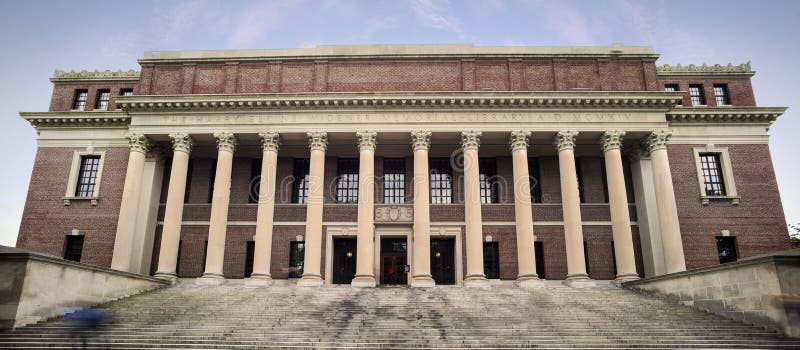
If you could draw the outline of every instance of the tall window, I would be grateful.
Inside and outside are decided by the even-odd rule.
[[[582,162],[582,158],[576,156],[575,161],[576,171],[578,187],[579,195],[579,199],[580,203],[585,203],[584,187],[583,180],[583,176],[581,164]]]
[[[217,165],[217,159],[214,159],[212,163],[211,174],[209,181],[208,191],[207,196],[207,203],[212,203],[213,199],[213,195],[215,182]]]
[[[703,84],[693,84],[689,86],[689,91],[691,102],[693,106],[706,105],[705,97],[703,93]]]
[[[536,264],[536,272],[539,278],[544,279],[546,278],[545,271],[545,263],[543,246],[543,242],[537,240],[534,244],[534,248]]]
[[[487,279],[500,279],[499,258],[499,242],[484,242],[483,245],[484,267],[484,274]]]
[[[736,261],[738,260],[738,255],[736,249],[736,242],[735,237],[731,236],[717,236],[716,239],[720,264]]]
[[[245,268],[244,277],[247,278],[251,277],[253,270],[255,250],[255,241],[246,241],[246,251]]]
[[[299,158],[294,160],[294,166],[293,173],[294,179],[292,195],[292,202],[295,203],[303,204],[307,203],[309,187],[309,158]]]
[[[261,174],[262,159],[258,158],[253,158],[251,164],[251,171],[249,191],[249,203],[258,203],[259,197]]]
[[[542,203],[542,194],[540,178],[540,173],[539,158],[528,158],[528,166],[530,186],[531,199],[532,203]]]
[[[721,106],[726,105],[730,105],[730,99],[727,84],[714,84],[714,92],[716,101],[716,105]]]
[[[75,195],[77,197],[93,197],[96,184],[100,161],[100,156],[90,155],[92,156],[82,156],[77,183]]]
[[[337,203],[358,203],[358,159],[354,158],[339,158],[337,162],[337,188],[336,197]]]
[[[73,110],[77,110],[81,111],[85,110],[88,94],[88,90],[84,89],[79,89],[75,91],[74,101],[73,99],[72,111]]]
[[[405,197],[405,158],[384,158],[383,162],[384,176],[384,203],[391,204],[400,203],[404,203]]]
[[[679,91],[679,85],[677,84],[665,84],[664,91],[669,92],[674,92]],[[679,100],[678,105],[682,105],[682,101],[680,101]]]
[[[188,203],[189,201],[189,195],[191,191],[192,180],[193,176],[194,160],[190,158],[188,163],[186,183],[184,190],[184,203]]]
[[[124,88],[120,90],[120,95],[123,96],[133,96],[133,89],[129,88]]]
[[[108,108],[109,103],[110,99],[110,90],[106,89],[100,89],[102,90],[98,90],[96,103],[95,105],[95,109],[98,110],[107,110]]]
[[[700,153],[700,162],[706,194],[709,196],[725,196],[726,192],[721,168],[720,155],[717,153]]]
[[[496,173],[496,162],[495,158],[480,158],[479,163],[480,198],[481,204],[494,203],[498,203],[498,197]]]
[[[296,242],[290,242],[290,248],[289,265],[288,278],[298,278],[302,277],[303,273],[304,263],[304,242]]]
[[[609,203],[608,181],[606,167],[605,162],[604,160],[600,162],[601,168],[601,178],[603,190],[604,199],[604,203]]]
[[[80,235],[71,235],[66,237],[65,247],[64,254],[64,259],[72,261],[80,262],[81,258],[83,245],[84,241],[84,236]]]
[[[430,158],[429,162],[430,168],[430,197],[432,204],[448,204],[452,203],[452,171],[449,158]]]

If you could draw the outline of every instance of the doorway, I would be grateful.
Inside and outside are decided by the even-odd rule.
[[[356,252],[357,242],[355,238],[333,238],[333,258],[332,265],[333,269],[332,274],[332,284],[350,284],[355,276],[356,270]]]
[[[380,283],[386,285],[403,285],[407,284],[407,274],[406,270],[407,260],[407,238],[382,238],[380,248]]]
[[[430,259],[431,265],[431,273],[436,285],[452,285],[456,284],[455,273],[455,238],[431,238],[431,247],[430,251],[431,255]]]

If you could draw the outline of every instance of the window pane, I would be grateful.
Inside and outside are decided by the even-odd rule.
[[[726,84],[714,84],[714,90],[716,102],[717,105],[730,105],[730,101],[727,86]]]
[[[82,251],[84,240],[84,236],[66,236],[66,240],[65,249],[64,259],[67,260],[79,262],[81,259]]]
[[[109,104],[110,96],[110,90],[98,90],[97,101],[95,107],[95,109],[102,110],[107,110]]]
[[[495,158],[479,158],[480,200],[482,204],[493,203],[498,203],[496,173],[496,165]]]
[[[292,195],[292,202],[295,203],[303,204],[307,203],[309,186],[309,158],[294,159],[294,169],[293,173],[294,177],[294,183]]]
[[[298,278],[302,277],[303,273],[304,263],[304,242],[290,242],[290,250],[289,265],[288,278]]]
[[[723,177],[721,169],[720,156],[718,153],[705,153],[700,155],[701,170],[702,172],[705,190],[707,196],[725,196],[726,194]]]
[[[384,174],[384,203],[391,204],[397,204],[404,203],[405,197],[405,158],[385,158],[383,162]]]
[[[736,261],[738,260],[738,255],[736,249],[736,244],[735,237],[727,236],[729,237],[721,236],[716,238],[717,245],[720,264]]]
[[[499,242],[483,242],[484,268],[484,274],[487,279],[500,279],[499,258]]]
[[[84,89],[79,89],[81,90],[76,90],[73,104],[72,109],[74,110],[78,110],[82,111],[85,110],[86,103],[88,95],[88,91]]]
[[[452,172],[449,158],[430,158],[429,162],[430,168],[430,187],[431,203],[436,204],[448,204],[452,203]]]
[[[99,166],[100,156],[81,156],[81,163],[78,175],[75,194],[76,197],[90,197],[94,196],[94,191],[96,184],[97,177]]]
[[[705,105],[705,98],[703,92],[703,86],[701,85],[691,85],[689,86],[689,90],[691,101],[693,106],[700,105]]]
[[[337,203],[357,203],[358,199],[358,159],[354,158],[339,158],[337,161],[337,199]]]

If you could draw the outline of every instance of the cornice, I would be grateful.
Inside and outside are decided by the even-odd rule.
[[[752,76],[756,73],[751,68],[749,60],[747,63],[736,65],[730,63],[724,66],[719,64],[717,64],[710,66],[706,64],[698,65],[691,64],[687,66],[679,64],[676,66],[670,66],[668,63],[661,66],[657,66],[657,74],[660,76],[697,76],[720,75],[729,76],[733,75]]]
[[[481,92],[397,92],[363,93],[237,94],[173,95],[144,95],[115,97],[117,106],[127,112],[191,111],[208,110],[286,110],[319,109],[388,108],[398,107],[407,108],[454,108],[467,107],[498,108],[599,108],[606,109],[611,108],[670,109],[683,99],[683,92],[642,91],[638,92],[581,91],[539,92]]]
[[[85,81],[137,81],[140,77],[140,72],[132,69],[127,71],[120,70],[114,71],[109,70],[101,71],[97,70],[93,71],[84,70],[77,72],[73,70],[68,72],[61,70],[56,70],[51,78],[51,82],[62,82]]]
[[[749,123],[771,124],[788,109],[786,107],[679,107],[671,110],[666,114],[667,120],[671,123]]]
[[[131,117],[123,112],[115,111],[113,112],[20,112],[20,116],[31,124],[34,128],[53,127],[93,127],[97,128],[112,127],[122,127],[130,124]]]

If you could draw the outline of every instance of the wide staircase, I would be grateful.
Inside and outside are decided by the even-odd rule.
[[[109,303],[102,306],[111,316],[109,324],[88,343],[91,348],[134,349],[177,349],[340,348],[484,348],[597,349],[642,348],[649,349],[800,349],[800,339],[781,338],[776,332],[732,321],[608,285],[590,289],[572,289],[551,283],[545,289],[529,290],[507,287],[479,290],[456,287],[439,287],[429,290],[392,287],[358,290],[346,286],[303,289],[285,282],[268,288],[248,289],[237,283],[216,287],[197,287],[185,280],[180,285]],[[74,348],[76,332],[65,319],[55,320],[0,333],[0,348]]]

